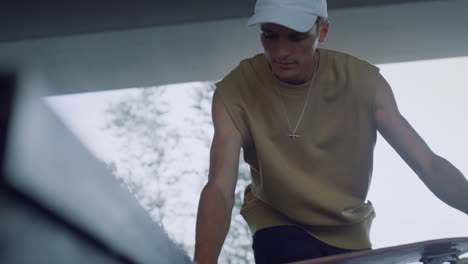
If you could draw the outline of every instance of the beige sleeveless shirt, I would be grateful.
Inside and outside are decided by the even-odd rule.
[[[262,53],[245,60],[221,81],[216,84],[216,90],[222,98],[226,109],[242,136],[244,159],[250,166],[252,182],[246,189],[241,213],[248,223],[252,233],[267,227],[282,225],[297,225],[318,239],[333,246],[350,249],[361,249],[371,247],[369,236],[370,225],[375,215],[372,205],[366,198],[371,178],[373,161],[373,152],[376,139],[376,127],[374,121],[374,96],[379,74],[378,68],[366,62],[346,54],[320,48],[320,62],[310,96],[310,101],[296,133],[300,135],[300,139],[292,140],[288,137],[289,130],[285,114],[287,113],[294,129],[303,108],[310,82],[302,85],[288,85],[278,80],[271,72],[266,59]]]

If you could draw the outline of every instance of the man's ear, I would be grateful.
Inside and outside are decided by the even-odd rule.
[[[328,20],[324,22],[321,29],[319,38],[319,42],[324,42],[326,39],[329,31],[330,23]]]

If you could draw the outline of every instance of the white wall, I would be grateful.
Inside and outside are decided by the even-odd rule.
[[[133,87],[204,80],[215,80],[221,78],[243,58],[261,51],[256,28],[246,29],[245,24],[246,18],[238,19],[124,31],[5,43],[0,44],[0,66],[15,64],[22,68],[31,67],[44,73],[48,78],[53,94],[58,94]],[[468,0],[446,0],[430,2],[387,6],[334,10],[329,13],[332,26],[328,41],[324,47],[348,52],[368,60],[373,63],[379,63],[462,56],[468,55]]]

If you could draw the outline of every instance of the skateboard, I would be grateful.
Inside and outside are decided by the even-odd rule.
[[[370,250],[366,250],[326,257],[290,263],[291,264],[320,264],[324,263],[331,264],[404,264],[421,262],[425,264],[440,264],[444,263],[459,264],[468,264],[468,258],[460,259],[460,255],[464,254],[468,252],[468,237],[452,238],[432,240],[415,243]]]

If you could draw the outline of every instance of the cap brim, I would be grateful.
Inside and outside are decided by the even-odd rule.
[[[271,23],[278,24],[299,32],[305,32],[309,31],[313,27],[316,21],[317,16],[294,10],[273,8],[269,9],[263,9],[257,12],[248,20],[247,25],[248,26],[265,23]]]

